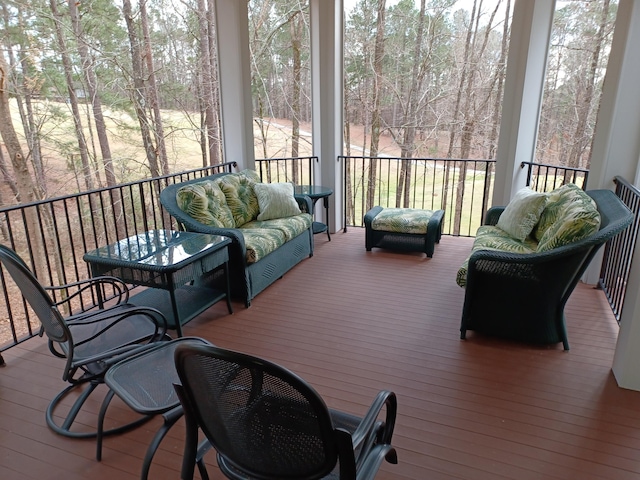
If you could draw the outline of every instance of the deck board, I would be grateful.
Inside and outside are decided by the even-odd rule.
[[[455,273],[470,249],[472,239],[444,236],[430,260],[422,254],[400,254],[382,250],[364,251],[364,229],[352,228],[346,233],[316,236],[316,252],[254,299],[249,309],[234,301],[234,315],[228,315],[224,302],[217,304],[184,327],[185,335],[201,336],[218,345],[258,355],[288,367],[310,382],[332,407],[357,413],[365,411],[378,389],[391,389],[398,395],[399,411],[394,438],[400,464],[383,466],[379,479],[637,479],[640,475],[640,393],[618,388],[611,371],[618,327],[602,292],[580,283],[566,306],[566,318],[571,351],[563,352],[562,345],[534,346],[485,337],[469,332],[465,342],[458,337],[464,291],[455,284]],[[102,463],[95,460],[95,441],[62,438],[47,429],[43,413],[50,399],[65,386],[61,380],[62,362],[49,354],[44,340],[37,337],[3,353],[8,366],[0,369],[0,477],[10,479],[138,479],[143,455],[161,420],[157,418],[132,432],[105,439]],[[151,479],[179,478],[184,424],[180,421],[164,440],[151,468]],[[87,426],[94,425],[100,403],[99,397],[90,402],[80,418]],[[116,400],[109,413],[109,422],[131,419],[131,412]],[[221,478],[212,453],[207,457],[211,478]]]

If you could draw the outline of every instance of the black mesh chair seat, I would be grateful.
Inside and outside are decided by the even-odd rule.
[[[208,442],[216,449],[219,468],[229,479],[260,479],[264,480],[337,478],[342,479],[373,478],[384,460],[397,464],[396,452],[391,443],[397,408],[395,393],[380,391],[364,418],[329,409],[316,391],[298,376],[282,367],[258,358],[212,346],[184,345],[176,348],[176,368],[182,385],[175,385],[185,412],[187,433],[183,466],[183,480],[193,478],[194,465],[198,462],[202,476],[206,478],[201,459],[204,446],[197,447],[198,427],[202,430]],[[383,420],[378,417],[384,408],[387,412]]]
[[[166,320],[160,312],[151,308],[138,307],[127,303],[129,293],[126,285],[114,277],[101,277],[55,287],[43,287],[17,253],[5,246],[0,245],[0,262],[16,284],[41,323],[42,327],[41,333],[47,335],[50,351],[56,356],[66,360],[62,378],[70,384],[51,401],[46,412],[46,420],[49,427],[57,433],[74,438],[94,437],[98,435],[97,429],[90,431],[72,431],[72,426],[81,408],[93,391],[104,382],[105,372],[118,361],[152,346],[155,342],[168,339],[166,332]],[[57,414],[57,407],[62,408],[63,400],[71,391],[86,386],[66,414],[61,416]],[[142,418],[128,424],[106,430],[104,435],[122,432],[138,425],[148,418]],[[103,302],[106,285],[110,288],[115,298],[108,309]],[[49,293],[60,292],[63,300],[55,302]],[[73,312],[66,316],[61,315],[63,310]],[[86,303],[87,298],[94,299],[93,303]]]

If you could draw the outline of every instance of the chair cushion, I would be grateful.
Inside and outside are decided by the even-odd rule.
[[[372,230],[390,232],[416,234],[426,234],[429,221],[434,212],[429,210],[406,208],[385,208],[379,212],[373,220],[371,226]]]
[[[487,250],[500,251],[520,254],[535,253],[537,248],[537,243],[533,238],[528,237],[521,241],[514,238],[503,230],[496,226],[485,225],[478,228],[471,253],[480,250]],[[459,286],[465,287],[470,254],[457,272],[456,281]]]
[[[547,202],[547,194],[536,192],[526,186],[518,191],[506,207],[499,218],[496,226],[501,229],[515,239],[521,242],[528,236],[529,236],[538,222]]]
[[[243,231],[244,233],[244,229],[276,229],[281,231],[285,236],[286,241],[291,240],[310,228],[312,224],[312,216],[307,213],[302,213],[297,215],[288,217],[262,221],[257,220],[255,221],[249,222],[242,226]]]
[[[235,221],[235,226],[239,228],[246,223],[255,219],[259,213],[259,206],[257,198],[254,191],[254,186],[256,182],[245,173],[223,175],[215,180],[226,197],[226,201]]]
[[[262,228],[258,229],[250,228],[242,228],[242,232],[244,237],[246,248],[246,260],[247,264],[251,264],[257,262],[284,244],[286,240],[285,235],[281,230],[273,228]]]
[[[294,196],[294,190],[293,183],[286,183],[258,183],[254,184],[254,189],[258,202],[260,212],[257,217],[258,221],[268,220],[289,217],[302,213]]]
[[[232,214],[226,202],[226,198],[223,192],[215,182],[210,180],[204,180],[204,181],[186,185],[177,190],[176,196],[177,206],[190,216],[201,223],[216,228],[235,228],[235,222]]]
[[[566,195],[563,201],[564,205],[559,211],[554,212],[557,216],[554,222],[545,229],[538,244],[537,251],[542,252],[551,250],[583,239],[597,232],[600,228],[601,218],[594,201],[578,187],[578,191],[571,195]],[[571,196],[570,200],[566,199]]]

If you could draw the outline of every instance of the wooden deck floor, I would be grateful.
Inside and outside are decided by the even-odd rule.
[[[564,352],[561,346],[537,347],[478,337],[470,332],[466,341],[459,340],[459,322],[464,291],[454,283],[455,273],[469,250],[472,239],[444,237],[432,260],[417,254],[398,254],[377,250],[367,253],[364,248],[364,230],[355,228],[345,234],[316,235],[316,253],[258,296],[248,310],[234,302],[235,314],[228,315],[223,301],[186,326],[185,334],[205,337],[218,345],[262,356],[292,369],[315,386],[331,407],[362,413],[379,389],[392,389],[399,397],[399,413],[394,438],[400,464],[383,466],[379,479],[637,479],[640,475],[640,393],[619,389],[610,370],[618,329],[601,292],[579,284],[566,310],[571,351]],[[102,463],[95,460],[95,440],[71,440],[54,434],[45,426],[44,411],[49,401],[64,385],[60,377],[63,364],[48,353],[44,340],[36,338],[4,353],[8,365],[0,370],[0,479],[136,479],[145,449],[160,424],[159,418],[132,432],[106,439]],[[165,439],[150,471],[152,479],[179,478],[183,425],[179,422]],[[81,419],[93,426],[100,398],[89,404]],[[109,416],[122,420],[129,411],[116,403]],[[221,478],[211,453],[207,459],[212,478]]]

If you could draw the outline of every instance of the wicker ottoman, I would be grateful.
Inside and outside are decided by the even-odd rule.
[[[443,210],[426,210],[406,208],[384,208],[377,205],[367,212],[364,217],[366,240],[366,250],[370,251],[374,247],[403,251],[412,251],[423,252],[429,257],[433,257],[435,243],[439,243],[442,231]]]

